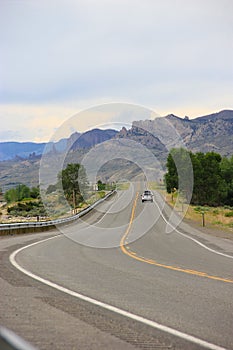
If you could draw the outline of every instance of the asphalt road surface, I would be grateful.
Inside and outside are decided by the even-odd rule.
[[[135,183],[126,191],[121,191],[84,217],[76,222],[49,233],[0,238],[1,260],[1,290],[2,300],[0,312],[0,323],[10,328],[41,349],[205,349],[233,349],[233,241],[205,234],[183,223],[175,227],[177,221],[173,218],[171,227],[169,220],[171,209],[164,204],[160,195],[154,191],[154,203],[142,203],[140,196],[146,184]],[[11,256],[9,263],[8,256],[13,252]]]

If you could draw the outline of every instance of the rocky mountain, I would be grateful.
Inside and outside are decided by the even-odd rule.
[[[110,129],[103,130],[99,129],[93,129],[91,130],[86,132],[80,135],[72,145],[71,149],[73,150],[82,149],[87,149],[92,147],[96,145],[111,139],[115,137],[118,132],[116,130]]]
[[[214,151],[224,156],[229,156],[233,154],[233,110],[223,110],[223,111],[209,115],[204,116],[193,119],[186,117],[184,119],[172,114],[165,117],[152,120],[137,121],[133,122],[131,129],[126,131],[122,129],[118,137],[136,137],[140,142],[158,150],[159,149],[165,153],[173,147],[185,147],[194,152],[204,152]],[[140,137],[137,137],[138,133],[140,129]]]
[[[181,118],[172,114],[152,120],[140,120],[134,121],[129,129],[124,128],[120,131],[94,129],[81,134],[77,132],[73,134],[67,139],[63,139],[57,142],[47,144],[46,149],[48,160],[48,168],[56,168],[53,162],[61,158],[64,165],[73,162],[81,162],[84,156],[89,155],[90,163],[99,165],[99,176],[105,181],[118,181],[118,179],[130,179],[135,178],[146,169],[148,176],[155,176],[155,168],[159,179],[161,177],[169,150],[174,147],[185,147],[194,152],[199,151],[203,152],[214,151],[224,156],[233,156],[233,110],[224,110],[220,112],[191,119],[187,117]],[[46,144],[24,143],[11,143],[0,143],[0,159],[5,161],[0,162],[0,186],[5,190],[19,183],[24,183],[30,186],[39,184],[40,158]],[[93,148],[94,152],[88,152]],[[66,152],[65,160],[63,156]]]
[[[200,151],[205,152],[214,151],[221,154],[225,156],[229,156],[233,154],[233,110],[223,110],[223,111],[209,115],[190,120],[186,119],[181,119],[173,116],[169,116],[168,119],[176,129],[181,136],[186,147],[194,152]]]

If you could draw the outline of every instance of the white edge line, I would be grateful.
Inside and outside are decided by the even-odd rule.
[[[211,252],[228,258],[233,259],[233,256],[223,253],[220,252],[211,248],[210,248],[196,239],[193,238],[184,233],[181,232],[169,222],[167,220],[163,214],[161,209],[158,204],[156,200],[155,202],[156,206],[157,206],[162,217],[167,224],[179,234],[184,237],[191,240],[205,249]],[[166,204],[165,201],[164,203]]]
[[[133,320],[144,324],[156,329],[167,333],[175,336],[203,347],[207,349],[214,350],[226,350],[226,348],[216,345],[182,332],[156,322],[134,314],[116,307],[97,300],[87,296],[83,295],[45,279],[27,270],[19,265],[16,261],[16,255],[22,251],[33,246],[53,239],[59,237],[63,237],[60,235],[56,235],[56,236],[45,239],[41,241],[35,242],[26,246],[20,248],[13,252],[9,257],[10,263],[17,269],[28,276],[42,283],[58,290],[69,295],[77,298],[84,301],[118,314]]]

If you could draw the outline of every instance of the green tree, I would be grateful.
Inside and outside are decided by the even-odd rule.
[[[98,187],[98,191],[101,191],[105,190],[106,186],[107,185],[100,180],[99,179],[97,183]]]
[[[179,149],[172,149],[167,158],[167,172],[165,176],[166,187],[169,194],[175,188],[184,193],[187,199],[192,192],[191,203],[197,205],[204,205],[215,206],[225,204],[232,204],[233,184],[233,157],[230,159],[222,159],[220,154],[213,152],[209,152],[205,154],[201,152],[194,154],[181,148]],[[191,165],[192,169],[190,169],[190,159],[191,161]],[[193,186],[193,192],[192,189],[192,184]]]
[[[174,149],[170,151],[168,156],[166,165],[168,170],[165,175],[165,179],[166,187],[168,193],[172,193],[176,189],[183,193],[186,198],[186,200],[190,200],[192,192],[193,184],[193,171],[191,159],[191,153],[183,148]]]
[[[21,184],[16,187],[17,188],[13,188],[9,190],[5,193],[5,199],[7,202],[8,203],[13,202],[20,201],[26,198],[29,198],[30,196],[30,188],[23,184]]]
[[[79,164],[75,164],[71,163],[69,165],[58,174],[58,178],[60,185],[62,188],[67,199],[71,204],[72,202],[73,207],[76,208],[77,204],[83,201],[83,197],[81,193],[85,192],[87,188],[88,183],[87,180],[86,172],[83,166]]]
[[[166,189],[168,193],[172,193],[174,189],[174,188],[178,188],[178,174],[174,159],[173,160],[172,153],[170,152],[167,158],[166,166],[168,171],[167,172],[165,175],[165,179]]]
[[[230,157],[232,158],[223,157],[220,165],[222,178],[223,178],[226,184],[227,190],[225,191],[227,191],[225,203],[227,205],[233,206],[233,156]]]
[[[192,202],[194,204],[215,206],[223,204],[226,196],[226,183],[222,177],[220,164],[222,159],[220,154],[213,152],[209,152],[205,154],[200,152],[196,154],[198,168],[194,169],[194,188]],[[193,201],[195,197],[197,200]]]
[[[47,189],[46,194],[49,194],[55,192],[57,190],[58,186],[57,184],[50,184]]]
[[[40,197],[40,192],[39,187],[32,187],[30,190],[30,197],[35,199]]]

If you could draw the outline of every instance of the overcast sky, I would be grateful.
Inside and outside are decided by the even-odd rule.
[[[187,115],[191,118],[226,109],[233,109],[233,0],[72,0],[65,1],[39,0],[0,0],[0,116],[1,120],[0,141],[10,140],[23,141],[48,141],[61,124],[80,110],[96,105],[109,102],[123,102],[146,106],[161,115],[173,113],[181,117]],[[85,130],[85,125],[80,126],[80,131]],[[98,120],[92,120],[93,124],[98,124]]]

